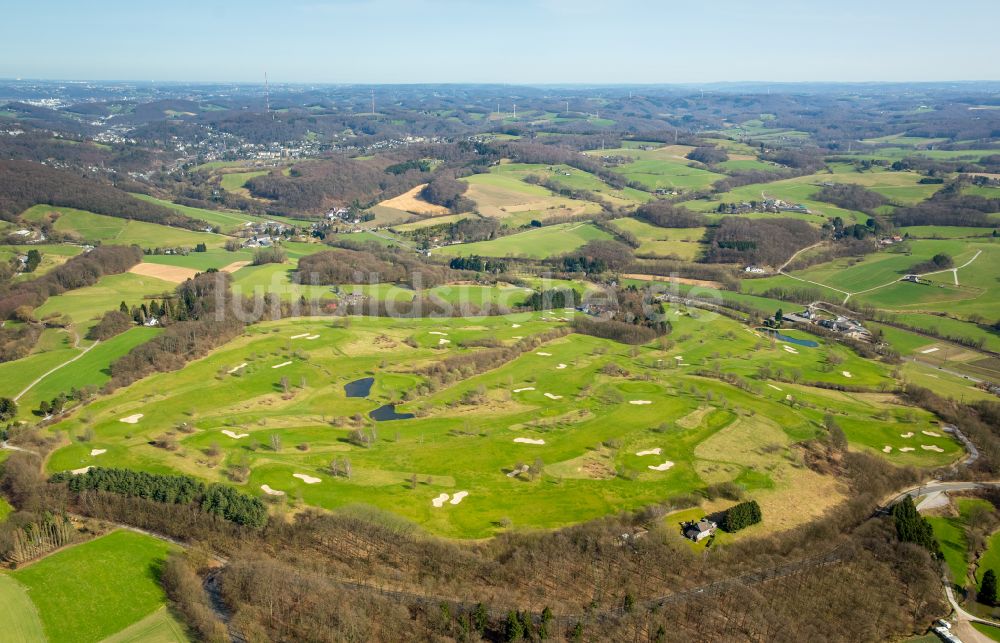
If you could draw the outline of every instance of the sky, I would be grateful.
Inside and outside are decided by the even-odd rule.
[[[6,3],[0,18],[0,78],[262,82],[265,70],[273,83],[389,83],[646,84],[733,81],[913,81],[998,80],[1000,4],[997,0],[720,0],[219,0],[125,1],[36,0]]]

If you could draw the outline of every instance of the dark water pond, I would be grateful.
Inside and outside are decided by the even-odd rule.
[[[374,377],[366,377],[345,384],[344,388],[347,397],[352,398],[364,398],[368,396],[374,382]]]
[[[764,328],[757,329],[772,334],[778,340],[805,347],[815,348],[819,345],[816,341],[811,340],[794,338],[783,334],[772,329]]]
[[[385,421],[411,419],[415,415],[411,413],[397,413],[395,409],[395,405],[389,404],[380,407],[369,413],[369,417],[377,421]]]

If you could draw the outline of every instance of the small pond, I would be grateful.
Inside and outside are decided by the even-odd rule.
[[[818,342],[811,340],[794,338],[783,334],[772,329],[764,328],[758,328],[757,330],[772,334],[778,340],[805,347],[815,348],[819,346]]]
[[[377,421],[385,421],[409,419],[416,417],[411,413],[397,413],[393,404],[387,404],[376,409],[369,413],[369,417]]]
[[[375,379],[372,377],[367,377],[347,383],[344,387],[347,398],[366,398],[369,394]]]

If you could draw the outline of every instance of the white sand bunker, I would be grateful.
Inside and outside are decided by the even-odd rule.
[[[931,353],[936,352],[940,349],[937,347],[933,347],[921,351],[920,350],[921,354],[929,354]]]
[[[557,371],[558,370],[561,370],[567,368],[567,365],[563,363],[561,363],[556,366]]]
[[[547,393],[544,393],[545,397],[546,397],[553,400],[563,399],[561,395],[557,395],[546,392]]]
[[[893,449],[893,447],[888,445],[887,445],[883,447],[882,451],[885,453],[890,453]]]
[[[852,378],[852,376],[851,372],[847,371],[842,371],[842,375],[847,378]]]
[[[535,439],[519,437],[512,440],[516,443],[519,443],[537,445],[544,445],[545,441],[542,439]]]
[[[521,327],[521,324],[514,323],[511,327],[516,329]]]
[[[941,447],[934,445],[921,445],[922,450],[932,451],[940,453],[944,451]]]
[[[780,391],[782,391],[782,389],[772,384],[768,384],[768,386],[775,390]]]
[[[292,364],[292,362],[290,361],[285,361],[285,362],[272,366],[272,369],[282,368],[283,367]]]
[[[286,495],[284,491],[276,490],[272,488],[266,484],[262,484],[261,488],[266,494],[274,496],[282,496]]]
[[[912,438],[914,434],[913,432],[909,432],[905,433],[899,435],[901,436],[899,437],[909,439],[907,438]]]
[[[636,457],[637,456],[660,455],[662,450],[661,448],[657,447],[657,448],[646,450],[640,451],[635,453]]]
[[[466,491],[459,491],[453,495],[449,503],[453,505],[458,505],[463,499],[470,494]]]
[[[922,430],[921,433],[927,436],[934,437],[940,437],[942,436],[938,433],[933,431]]]
[[[789,346],[785,345],[783,345],[783,349],[787,352],[794,354],[798,354],[797,350]]]
[[[658,465],[649,465],[648,468],[655,471],[664,471],[668,470],[674,466],[674,462],[668,460],[663,463]]]
[[[131,424],[135,424],[145,415],[141,413],[137,413],[120,419],[120,422]]]
[[[903,447],[898,450],[901,452],[911,452],[915,450],[913,447]]]
[[[246,437],[250,437],[248,433],[236,433],[231,430],[225,429],[220,432],[231,438],[236,439],[241,439]]]
[[[647,405],[652,404],[652,401],[648,400],[630,400],[629,403],[633,405]]]
[[[545,352],[536,352],[536,355],[546,357],[551,356],[551,353]]]
[[[88,466],[86,467],[75,469],[70,471],[71,474],[76,475],[80,475],[86,473],[93,468],[95,467],[92,466]]]
[[[449,344],[450,342],[450,340],[442,338],[438,341],[439,346],[440,345]]]
[[[449,334],[444,332],[438,331],[430,331],[429,334],[434,335],[442,336],[446,336]]]
[[[93,456],[98,456],[107,452],[107,450],[105,449],[95,449],[97,448],[90,450],[90,455]]]
[[[443,506],[445,502],[449,499],[449,494],[445,493],[442,493],[437,497],[431,500],[434,507],[439,508]]]
[[[523,336],[513,336],[512,339],[519,340],[523,339]]]
[[[243,363],[227,371],[228,374],[232,374],[237,372],[247,366],[246,362]]]
[[[677,356],[675,356],[674,359],[678,361],[683,361],[683,356],[679,355]]]
[[[322,481],[320,478],[311,476],[306,474],[298,473],[294,473],[293,477],[300,479],[307,484],[316,484]]]
[[[518,388],[513,390],[514,393],[518,393],[528,391],[532,391],[536,390],[535,387],[521,387],[523,388]]]
[[[303,334],[298,334],[291,337],[291,339],[299,339],[304,338],[309,336],[309,333],[301,333]]]
[[[311,335],[307,337],[306,336],[306,340],[314,340],[319,338],[321,336],[317,334],[313,335]]]

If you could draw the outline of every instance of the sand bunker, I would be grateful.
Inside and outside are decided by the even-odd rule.
[[[628,402],[633,405],[647,405],[652,404],[652,401],[648,400],[632,400]]]
[[[908,438],[906,439],[913,437],[914,433],[912,432],[906,432],[908,433],[900,434],[901,439],[902,438]]]
[[[463,499],[470,494],[466,491],[459,491],[453,495],[449,503],[453,505],[458,505]]]
[[[561,395],[557,395],[546,392],[547,393],[544,393],[545,397],[546,397],[553,400],[563,399]]]
[[[307,337],[306,336],[306,340],[314,340],[319,338],[321,336],[317,334],[313,335],[311,335]]]
[[[519,340],[523,339],[523,336],[513,336],[512,339]]]
[[[561,363],[556,366],[557,371],[558,370],[561,370],[567,368],[567,365],[563,363]]]
[[[932,451],[940,453],[944,451],[941,447],[934,445],[921,445],[922,450]]]
[[[551,356],[551,353],[545,352],[536,352],[536,355],[541,356],[548,357],[546,356]]]
[[[227,429],[220,431],[225,435],[231,438],[236,439],[241,439],[246,437],[250,437],[248,433],[236,433]]]
[[[264,484],[260,487],[266,494],[274,496],[282,496],[286,495],[284,491],[276,490],[272,489],[268,484]]]
[[[775,390],[779,391],[783,390],[782,389],[772,384],[768,384],[768,386]]]
[[[673,462],[668,460],[661,464],[657,465],[652,465],[648,466],[649,469],[657,471],[665,471],[669,469],[674,466]]]
[[[304,338],[309,336],[309,333],[303,333],[292,336],[291,339],[299,339]]]
[[[678,361],[683,361],[683,356],[678,355],[673,358]]]
[[[245,362],[227,371],[228,374],[232,374],[246,367],[247,363]]]
[[[534,391],[536,387],[525,387],[521,388],[515,389],[513,391],[514,393],[518,393],[528,391]]]
[[[901,452],[911,452],[915,450],[913,447],[903,447],[898,450]]]
[[[883,447],[882,451],[885,453],[890,453],[893,449],[893,447],[888,445],[887,445]]]
[[[80,475],[85,473],[95,467],[92,466],[89,466],[85,467],[76,469],[69,471],[74,475]]]
[[[512,440],[516,443],[519,443],[537,445],[544,445],[545,441],[542,439],[535,439],[519,437]]]
[[[636,456],[660,455],[662,450],[661,448],[657,447],[657,448],[646,450],[640,451],[635,453]]]
[[[142,413],[138,413],[120,419],[120,422],[131,424],[135,424],[144,416]]]
[[[283,367],[292,364],[292,362],[290,361],[285,361],[285,362],[272,366],[272,369],[282,368]]]
[[[440,345],[449,344],[450,342],[450,340],[442,338],[438,341],[439,346]]]
[[[434,335],[443,336],[447,336],[448,334],[449,333],[438,331],[430,331],[429,334]]]
[[[847,371],[842,371],[842,375],[847,378],[852,378],[852,376],[851,372]]]
[[[439,508],[443,506],[445,502],[449,499],[449,494],[445,493],[442,493],[437,497],[431,500],[434,507]]]
[[[105,449],[95,449],[97,448],[90,450],[90,455],[93,456],[97,456],[105,453],[108,451]]]
[[[521,327],[521,324],[514,323],[511,327],[516,329]]]
[[[293,477],[300,479],[307,484],[316,484],[322,481],[320,478],[311,476],[306,474],[298,473],[294,473]]]
[[[797,350],[789,346],[783,344],[783,348],[786,352],[794,354],[798,354]]]
[[[940,349],[937,347],[934,347],[920,351],[922,355],[923,354],[929,354],[937,351]]]
[[[938,433],[933,431],[922,430],[921,433],[927,436],[934,437],[940,437],[942,436]]]

